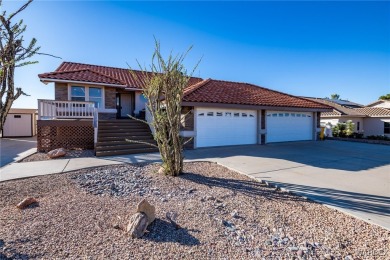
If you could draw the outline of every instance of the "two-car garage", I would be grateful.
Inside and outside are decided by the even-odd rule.
[[[261,118],[260,110],[221,109],[215,108],[197,108],[195,114],[196,135],[195,142],[197,147],[225,146],[230,145],[237,145],[256,144],[261,142],[259,136],[261,132],[265,132],[265,143],[293,141],[313,140],[313,112],[266,111],[265,118]],[[265,131],[261,131],[261,120],[265,120]]]

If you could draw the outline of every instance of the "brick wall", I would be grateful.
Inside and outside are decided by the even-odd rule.
[[[66,83],[55,83],[55,100],[66,101],[68,100],[68,87]]]
[[[116,109],[116,89],[111,87],[106,87],[105,90],[105,108],[108,109]]]

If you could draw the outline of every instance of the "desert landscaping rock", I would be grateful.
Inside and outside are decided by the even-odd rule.
[[[149,220],[147,215],[146,214],[141,212],[137,212],[131,216],[127,227],[126,230],[132,238],[141,238],[144,234],[148,225]]]
[[[160,175],[164,175],[165,173],[165,169],[162,167],[160,167],[158,171],[158,172]]]
[[[63,148],[60,148],[52,150],[47,153],[47,156],[52,159],[61,157],[65,156],[67,151]]]
[[[148,221],[147,225],[150,225],[155,219],[155,208],[153,205],[149,204],[147,200],[145,199],[143,199],[137,206],[137,212],[140,213],[144,213],[146,216]]]
[[[24,199],[19,203],[18,203],[16,207],[19,209],[24,209],[32,204],[35,204],[39,202],[34,198],[32,197],[28,197]]]
[[[302,251],[302,259],[324,259],[328,254],[338,259],[390,259],[389,243],[390,235],[389,231],[318,204],[287,193],[277,192],[256,181],[213,163],[198,162],[185,164],[183,176],[173,177],[158,174],[159,165],[119,165],[87,169],[68,173],[43,176],[0,183],[0,256],[7,259],[193,259],[298,259]],[[156,207],[156,220],[148,226],[147,231],[141,239],[131,239],[126,232],[129,216],[136,213],[137,204],[144,198]],[[39,200],[39,207],[30,210],[20,211],[14,206],[26,197],[33,197]],[[297,247],[297,251],[291,251],[288,247]],[[238,214],[237,218],[231,215],[235,210]],[[188,193],[193,188],[196,192]],[[157,189],[161,194],[155,195]]]
[[[58,158],[59,159],[81,158],[92,157],[94,157],[94,151],[92,150],[84,150],[79,149],[75,150],[67,150],[66,155],[62,157]],[[57,159],[55,158],[51,158],[45,153],[41,152],[37,152],[27,157],[20,161],[21,162],[44,161],[47,160]]]
[[[142,174],[143,172],[141,167],[129,166],[125,167],[121,166],[112,166],[104,169],[92,169],[84,174],[78,175],[78,174],[71,176],[83,190],[95,195],[110,195],[118,197],[128,196],[132,194],[138,194],[140,197],[146,194],[153,193],[154,189],[150,185],[150,178]]]

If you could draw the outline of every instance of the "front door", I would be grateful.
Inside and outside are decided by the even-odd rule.
[[[128,115],[133,115],[133,95],[131,94],[120,94],[120,104],[121,108],[120,113],[120,117],[127,118],[128,118]]]

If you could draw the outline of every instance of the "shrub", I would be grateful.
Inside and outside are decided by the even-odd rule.
[[[334,137],[345,137],[345,133],[346,125],[345,123],[337,123],[337,125],[335,125],[332,129],[332,133]]]
[[[352,135],[353,138],[358,139],[362,139],[364,135],[363,133],[354,132]]]
[[[349,137],[354,133],[355,124],[351,121],[353,120],[348,120],[345,124],[346,128],[345,126],[345,134],[348,138]]]
[[[332,133],[334,137],[349,137],[353,136],[354,132],[354,130],[355,124],[351,121],[353,120],[349,120],[345,123],[337,123],[337,125],[332,128]]]
[[[369,135],[371,136],[367,136],[366,138],[372,140],[381,140],[390,141],[390,138],[384,135]]]

